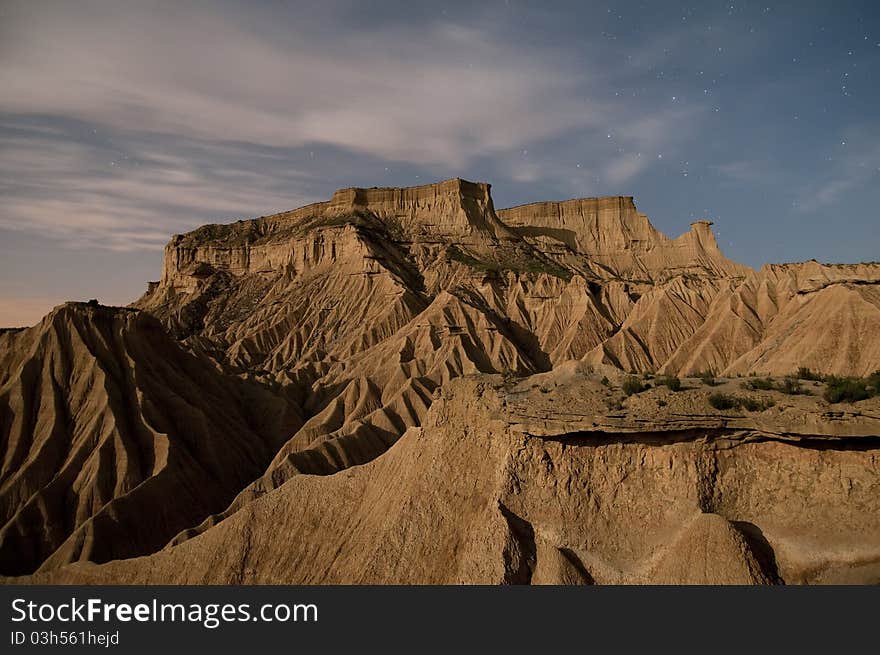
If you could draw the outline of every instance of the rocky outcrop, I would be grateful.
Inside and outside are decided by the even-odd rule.
[[[257,385],[219,374],[209,362],[186,352],[168,336],[155,318],[136,310],[72,303],[59,307],[35,327],[0,337],[0,441],[4,445],[0,478],[0,572],[17,575],[82,559],[99,562],[149,553],[164,545],[175,533],[226,507],[240,489],[263,471],[279,447],[284,434],[297,428],[300,422],[295,405]]]
[[[523,236],[548,249],[562,244],[569,252],[582,254],[614,276],[642,280],[666,279],[684,273],[718,276],[744,276],[750,269],[727,259],[722,255],[712,232],[710,221],[698,221],[692,224],[690,231],[673,241],[656,230],[645,215],[637,210],[632,197],[579,198],[563,202],[544,202],[525,205],[499,211],[499,217]]]
[[[514,238],[514,233],[496,217],[489,184],[470,182],[456,178],[439,183],[407,188],[352,188],[340,190],[334,194],[325,211],[328,216],[350,215],[357,212],[368,212],[385,221],[392,221],[410,238],[421,235],[431,235],[465,241],[472,237],[483,235],[500,238]]]
[[[366,226],[386,230],[398,240],[426,240],[440,238],[462,243],[479,242],[487,238],[516,239],[515,234],[497,218],[490,193],[490,185],[454,179],[440,183],[410,188],[350,188],[337,191],[329,202],[318,203],[293,211],[225,226],[207,226],[186,235],[176,235],[166,247],[162,281],[163,285],[192,290],[194,278],[204,277],[212,268],[231,272],[236,275],[277,272],[291,266],[298,273],[330,258],[345,256],[341,251],[357,242],[350,239],[326,242],[322,237],[321,228],[336,225],[361,224],[367,216]]]
[[[705,391],[673,393],[660,389],[626,403],[622,411],[603,410],[607,388],[577,374],[565,380],[546,376],[541,383],[506,384],[497,376],[458,379],[445,387],[420,428],[410,429],[389,452],[369,464],[326,477],[301,476],[250,503],[206,532],[152,556],[102,565],[74,565],[34,578],[40,582],[89,583],[315,583],[398,584],[424,583],[729,584],[828,582],[877,583],[880,577],[880,514],[877,510],[878,472],[878,420],[851,415],[842,422],[825,418],[814,402],[797,398],[753,419],[704,410],[702,419],[690,411],[690,428],[677,425],[674,419],[693,402],[705,402]],[[794,433],[769,429],[776,420],[784,420]],[[656,399],[665,397],[668,409],[657,410]]]
[[[865,376],[880,368],[880,345],[869,336],[880,328],[880,264],[826,265],[814,261],[800,264],[769,265],[750,275],[740,285],[730,286],[714,297],[705,317],[689,338],[679,341],[675,353],[657,367],[670,372],[691,372],[699,370],[713,370],[727,374],[784,374],[804,367],[830,374]]]

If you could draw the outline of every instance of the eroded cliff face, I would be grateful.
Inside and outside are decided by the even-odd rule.
[[[606,256],[612,253],[630,249],[642,251],[649,250],[659,242],[669,240],[653,228],[646,216],[637,210],[632,197],[606,197],[602,198],[585,198],[559,202],[538,202],[500,210],[499,217],[521,234],[561,242],[573,250],[585,253]]]
[[[300,476],[246,505],[213,528],[149,557],[106,564],[70,566],[35,578],[39,582],[90,583],[305,583],[660,584],[875,583],[880,581],[880,531],[877,420],[853,415],[831,419],[802,398],[791,398],[754,417],[706,410],[685,420],[682,410],[705,401],[706,390],[674,394],[661,388],[624,402],[622,410],[607,410],[607,388],[579,374],[513,384],[491,376],[463,378],[444,386],[421,428],[411,428],[389,452],[369,464],[326,477]]]
[[[282,435],[302,424],[296,406],[256,385],[218,373],[209,361],[186,352],[165,333],[157,319],[136,310],[70,303],[57,308],[37,326],[0,338],[0,443],[4,444],[0,479],[0,573],[21,574],[82,559],[99,562],[153,552],[181,530],[226,507],[240,489],[263,471],[283,442]]]
[[[452,244],[476,249],[476,261],[503,266],[511,244],[539,264],[560,266],[558,272],[583,273],[588,277],[630,279],[638,281],[667,279],[684,273],[735,276],[745,275],[750,270],[725,258],[719,250],[708,221],[697,221],[689,232],[674,240],[658,232],[643,213],[638,212],[631,197],[588,198],[561,202],[536,203],[495,212],[488,184],[454,179],[436,184],[407,188],[353,188],[337,191],[330,201],[271,216],[224,226],[207,226],[186,235],[176,235],[166,248],[161,285],[189,291],[213,269],[228,271],[234,275],[275,273],[289,267],[301,273],[343,249],[348,241],[323,240],[324,228],[349,224],[384,232],[386,236],[404,245]],[[497,262],[486,248],[503,247]]]
[[[749,275],[741,284],[728,286],[715,296],[702,321],[687,339],[678,340],[676,350],[659,368],[671,372],[713,370],[729,375],[746,374],[782,374],[806,367],[832,374],[865,376],[880,368],[880,346],[869,336],[880,327],[880,264],[827,265],[812,261],[798,264],[769,265]]]
[[[570,201],[534,203],[500,211],[498,216],[524,237],[549,250],[564,246],[566,251],[584,255],[604,269],[605,275],[644,280],[662,280],[686,273],[719,276],[743,276],[751,270],[725,258],[719,249],[711,229],[711,221],[696,221],[689,232],[673,240],[656,230],[645,215],[637,210],[632,197],[578,198]]]
[[[337,191],[330,201],[311,205],[302,209],[226,226],[207,226],[187,235],[176,235],[166,247],[161,284],[191,291],[194,285],[192,278],[203,277],[209,270],[205,265],[237,275],[256,273],[268,274],[290,268],[301,274],[319,264],[346,257],[346,248],[358,248],[352,233],[343,233],[339,239],[326,239],[322,228],[361,224],[389,232],[397,241],[443,239],[463,244],[480,243],[488,239],[516,239],[515,235],[496,217],[488,184],[452,179],[441,183],[409,188],[350,188]]]
[[[336,191],[325,211],[328,216],[343,216],[358,212],[368,212],[384,220],[395,222],[406,236],[430,235],[467,241],[482,236],[501,238],[513,238],[513,233],[496,217],[489,184],[470,182],[456,178],[439,183],[407,188],[353,188]]]

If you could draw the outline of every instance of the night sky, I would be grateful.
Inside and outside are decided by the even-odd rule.
[[[409,186],[455,177],[492,182],[496,207],[583,196],[630,195],[661,231],[676,237],[696,218],[711,218],[725,254],[748,265],[805,260],[852,262],[880,259],[880,2],[498,2],[472,3],[352,2],[348,3],[228,2],[57,2],[0,0],[0,325],[31,324],[60,301],[95,297],[108,304],[128,304],[160,275],[161,248],[171,235],[204,224],[268,214],[327,198],[335,189],[350,186]]]

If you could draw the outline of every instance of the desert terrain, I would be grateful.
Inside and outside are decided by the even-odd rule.
[[[421,187],[340,189],[330,200],[283,213],[175,234],[165,248],[161,277],[127,308],[76,301],[59,306],[35,326],[0,331],[0,574],[12,583],[218,584],[880,584],[880,294],[880,263],[784,263],[752,269],[724,257],[707,220],[674,239],[659,232],[629,197],[585,198],[495,210],[489,184],[454,179]]]

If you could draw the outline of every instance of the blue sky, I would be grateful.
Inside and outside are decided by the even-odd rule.
[[[659,229],[675,237],[697,218],[710,218],[726,254],[749,265],[811,259],[834,262],[880,260],[880,4],[874,2],[552,2],[418,3],[404,2],[58,2],[2,0],[0,9],[0,325],[28,324],[63,300],[96,297],[107,303],[128,303],[159,275],[162,246],[170,236],[201,224],[262,215],[321,200],[343,186],[414,185],[456,176],[492,182],[496,206],[596,195],[631,195]]]

